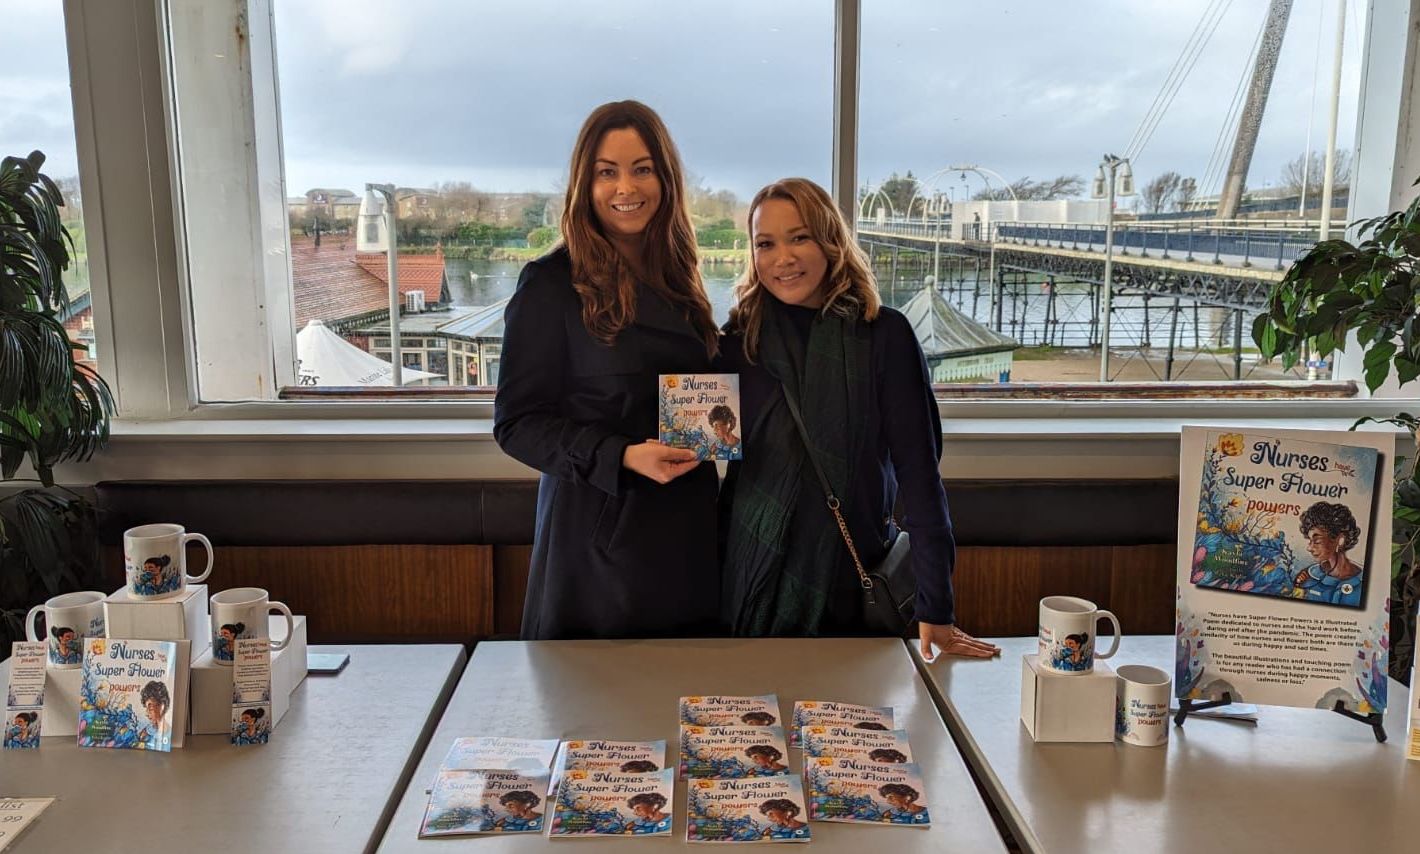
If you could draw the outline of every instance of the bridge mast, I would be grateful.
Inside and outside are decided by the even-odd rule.
[[[1216,215],[1220,219],[1235,218],[1251,161],[1292,6],[1292,0],[1271,0],[1246,102],[1239,124],[1228,171],[1224,183]]]

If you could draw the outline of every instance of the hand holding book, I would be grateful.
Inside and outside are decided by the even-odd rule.
[[[671,447],[653,439],[637,444],[628,445],[623,453],[622,466],[661,484],[666,484],[698,466],[699,459],[695,451],[687,449]]]

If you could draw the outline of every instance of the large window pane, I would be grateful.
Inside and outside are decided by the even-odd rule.
[[[295,328],[304,331],[314,320],[375,357],[390,360],[388,278],[383,251],[361,251],[359,212],[368,182],[395,185],[403,362],[438,374],[428,384],[487,385],[496,382],[503,302],[512,292],[521,266],[555,241],[570,149],[582,120],[598,103],[634,97],[657,109],[672,132],[692,181],[691,207],[704,258],[703,272],[718,319],[724,321],[745,253],[744,206],[760,185],[785,175],[803,175],[828,185],[832,141],[833,5],[827,0],[775,3],[729,0],[707,7],[649,1],[590,4],[543,0],[524,2],[317,2],[277,0],[275,17]],[[437,352],[418,361],[410,352]]]
[[[1285,21],[1265,32],[1269,3],[1220,0],[1063,4],[1038,0],[977,4],[905,0],[863,3],[859,168],[863,226],[887,301],[912,315],[925,342],[940,341],[931,360],[938,381],[1090,381],[1100,379],[1103,258],[1108,200],[1092,198],[1092,180],[1106,153],[1129,158],[1138,194],[1119,197],[1115,209],[1115,272],[1109,327],[1110,380],[1204,380],[1306,378],[1304,367],[1284,376],[1279,364],[1260,364],[1249,331],[1267,285],[1317,234],[1336,27],[1335,3],[1295,4]],[[1351,3],[1346,27],[1333,218],[1344,220],[1358,87],[1362,4]],[[1277,58],[1270,85],[1259,79],[1255,88],[1268,93],[1236,212],[1219,222],[1220,199],[1246,115],[1255,67]],[[1310,376],[1328,378],[1330,366],[1316,365]]]
[[[85,349],[76,351],[76,358],[97,368],[98,359],[92,309],[86,234],[83,221],[63,14],[60,0],[10,0],[3,7],[4,26],[0,30],[0,156],[24,156],[37,149],[47,157],[43,169],[59,186],[67,203],[60,211],[62,221],[74,240],[70,267],[62,276],[70,302],[70,309],[62,319],[72,341],[84,345]]]

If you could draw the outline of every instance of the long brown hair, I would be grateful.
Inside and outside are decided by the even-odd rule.
[[[584,122],[573,149],[567,193],[561,223],[563,239],[571,259],[573,285],[582,300],[582,321],[591,334],[604,344],[611,345],[622,330],[636,320],[635,272],[606,237],[593,209],[592,192],[596,149],[607,131],[635,129],[649,151],[661,189],[660,205],[645,229],[641,269],[647,284],[668,298],[702,338],[710,356],[718,350],[718,333],[699,271],[696,238],[688,214],[681,158],[661,118],[649,107],[632,99],[599,105]]]
[[[746,358],[752,363],[757,352],[767,290],[758,276],[754,261],[753,221],[756,210],[767,200],[780,198],[795,205],[811,237],[823,252],[828,262],[825,274],[823,312],[871,322],[877,318],[881,305],[877,287],[867,258],[858,245],[835,203],[822,187],[805,178],[784,178],[765,186],[754,197],[749,206],[746,223],[750,236],[749,257],[745,273],[734,286],[735,304],[730,313],[730,325],[742,334]]]

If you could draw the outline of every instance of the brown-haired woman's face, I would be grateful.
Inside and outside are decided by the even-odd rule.
[[[828,264],[825,253],[810,233],[796,205],[785,199],[771,198],[765,200],[755,209],[751,224],[755,271],[758,278],[774,297],[787,304],[815,308],[822,307],[824,300],[823,286]]]
[[[658,210],[661,202],[662,188],[655,170],[655,164],[645,142],[635,129],[610,129],[599,141],[594,157],[591,193],[593,211],[606,236],[614,242],[639,239]]]

